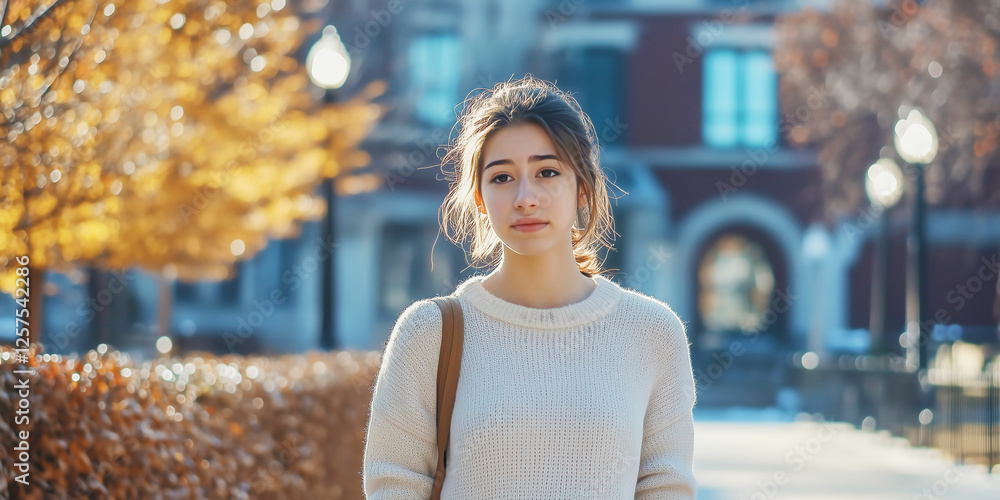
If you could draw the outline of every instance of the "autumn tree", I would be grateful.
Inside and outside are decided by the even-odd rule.
[[[863,181],[865,170],[882,155],[894,155],[893,126],[912,107],[920,107],[934,123],[940,137],[940,152],[926,172],[927,200],[929,204],[956,207],[1000,207],[1000,152],[997,140],[1000,133],[1000,79],[997,43],[1000,38],[1000,0],[977,1],[937,0],[921,5],[912,0],[891,0],[888,5],[876,6],[869,0],[833,0],[828,13],[807,9],[779,17],[776,21],[775,66],[780,75],[780,99],[789,124],[788,139],[792,145],[815,145],[822,171],[825,213],[832,220],[837,214],[855,213],[866,204]]]
[[[369,157],[357,147],[382,111],[370,101],[383,91],[379,83],[369,85],[358,96],[336,106],[324,106],[310,93],[308,79],[296,55],[305,37],[320,25],[305,21],[282,0],[237,2],[216,0],[46,1],[4,1],[0,24],[0,134],[6,139],[0,143],[0,289],[10,294],[14,287],[15,257],[26,255],[31,259],[32,304],[40,298],[44,270],[66,271],[77,265],[114,269],[136,267],[190,281],[226,279],[236,261],[249,258],[266,246],[268,240],[296,235],[302,221],[322,217],[326,205],[315,193],[319,181],[365,164]]]

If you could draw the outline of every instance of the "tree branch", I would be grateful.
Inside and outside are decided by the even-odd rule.
[[[70,0],[55,0],[48,8],[32,17],[28,18],[17,32],[13,32],[8,38],[0,38],[0,51],[14,40],[26,32],[32,30],[36,22],[48,17],[55,9],[68,3]],[[7,5],[10,0],[6,0],[4,7],[4,17],[6,17]]]

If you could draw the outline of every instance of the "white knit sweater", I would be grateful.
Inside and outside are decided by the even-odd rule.
[[[659,300],[623,287],[602,276],[593,277],[598,287],[583,301],[553,309],[535,309],[507,302],[491,294],[481,285],[487,276],[477,275],[459,285],[453,295],[459,297],[464,316],[465,334],[461,369],[451,429],[442,499],[694,499],[697,484],[693,472],[695,387],[685,326],[671,308]],[[404,309],[390,335],[375,384],[364,452],[363,487],[367,499],[429,499],[437,462],[436,425],[436,382],[442,323],[439,307],[431,300],[419,300]]]

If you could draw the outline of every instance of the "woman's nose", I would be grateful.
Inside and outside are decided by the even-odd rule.
[[[516,208],[521,209],[536,207],[539,202],[539,196],[537,192],[539,188],[529,181],[519,183],[517,199],[516,199],[515,204]]]

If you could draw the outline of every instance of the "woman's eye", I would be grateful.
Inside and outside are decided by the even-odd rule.
[[[541,174],[545,174],[546,172],[550,172],[555,175],[543,175],[544,178],[551,178],[556,176],[561,175],[559,171],[554,169],[545,169],[541,171]],[[507,177],[511,177],[507,174],[499,174],[494,177],[491,180],[492,183],[503,183],[504,181],[500,179]]]

